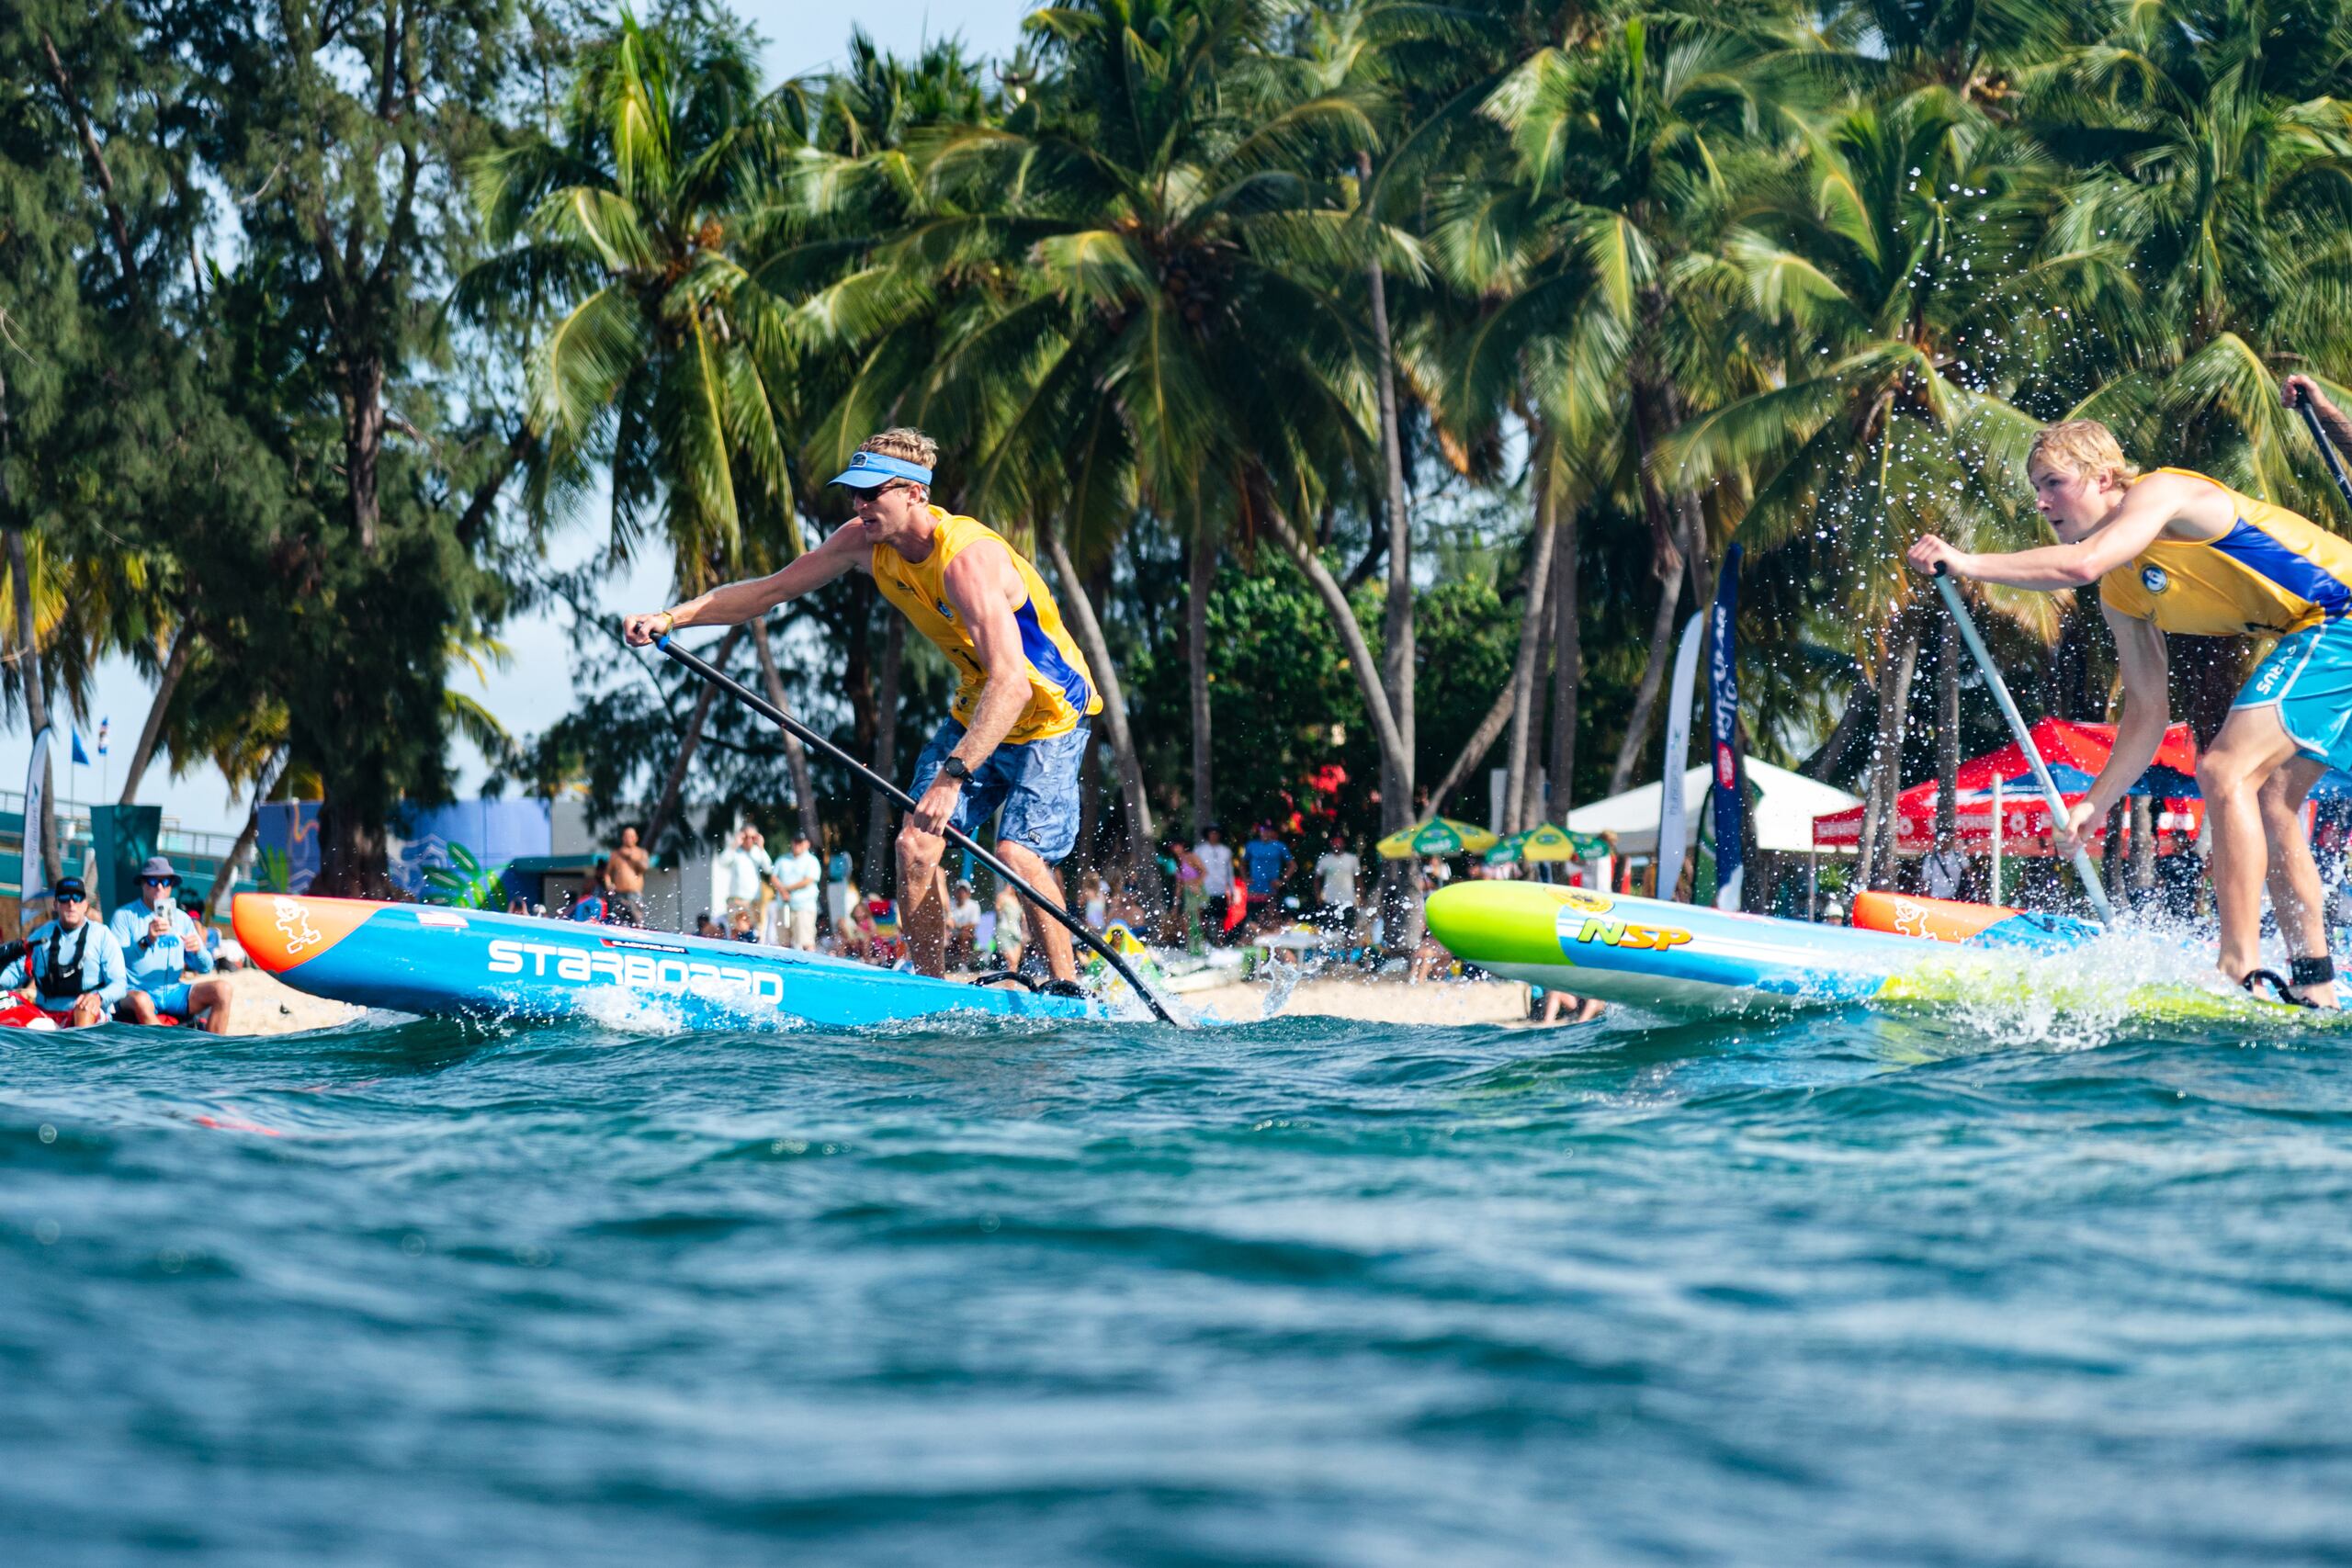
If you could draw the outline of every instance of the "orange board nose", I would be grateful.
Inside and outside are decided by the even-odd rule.
[[[2005,907],[1876,891],[1860,894],[1854,898],[1849,923],[1854,928],[1954,942],[1964,942],[1989,927],[2015,916],[2019,911]]]
[[[367,900],[303,897],[274,893],[240,893],[232,902],[232,925],[238,941],[253,962],[269,973],[281,973],[317,956],[346,937],[385,905]]]

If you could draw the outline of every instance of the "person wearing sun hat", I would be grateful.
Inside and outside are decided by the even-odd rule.
[[[218,1033],[226,1032],[230,991],[226,983],[213,978],[187,979],[187,971],[209,977],[216,964],[199,926],[175,904],[175,892],[182,880],[167,858],[159,854],[147,859],[140,873],[141,896],[114,913],[110,929],[127,962],[130,988],[116,1007],[116,1017],[130,1023],[153,1024],[165,1014]]]
[[[996,851],[1023,880],[1061,904],[1057,866],[1075,847],[1080,819],[1080,767],[1089,746],[1091,717],[1102,706],[1093,676],[1036,569],[995,530],[930,502],[937,446],[919,431],[901,428],[869,437],[832,482],[854,492],[855,520],[775,574],[717,588],[670,609],[624,617],[624,637],[640,647],[684,626],[741,624],[855,570],[872,576],[879,592],[940,649],[960,678],[950,712],[916,763],[910,792],[919,797],[899,835],[899,887],[908,891],[901,910],[911,959],[924,974],[944,975],[946,918],[937,874],[949,826],[971,834],[1001,811]],[[1033,922],[1056,978],[1071,982],[1076,973],[1069,934],[1057,921],[1043,918]]]
[[[27,934],[25,952],[0,972],[0,989],[24,991],[56,1021],[78,1027],[103,1021],[130,989],[123,949],[108,928],[89,919],[86,890],[81,877],[60,876],[51,895],[54,916]]]

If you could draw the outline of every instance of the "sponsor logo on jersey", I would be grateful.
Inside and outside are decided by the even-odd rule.
[[[2142,569],[2140,575],[2143,588],[2151,594],[2161,594],[2167,590],[2169,584],[2168,574],[2160,566],[2149,565]]]

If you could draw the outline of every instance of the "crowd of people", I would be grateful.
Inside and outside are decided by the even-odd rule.
[[[217,1034],[229,1032],[234,991],[220,976],[241,961],[224,946],[220,931],[202,921],[200,907],[184,907],[176,896],[184,881],[165,856],[149,856],[139,874],[139,893],[106,921],[91,909],[86,883],[80,875],[61,875],[50,892],[51,917],[17,940],[0,945],[0,987],[17,995],[14,1011],[35,1013],[62,1027],[82,1027],[109,1020],[140,1024],[183,1023]]]

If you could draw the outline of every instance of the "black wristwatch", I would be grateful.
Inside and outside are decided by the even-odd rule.
[[[960,784],[967,782],[971,775],[971,769],[961,758],[950,755],[941,766],[940,773],[955,779]]]

